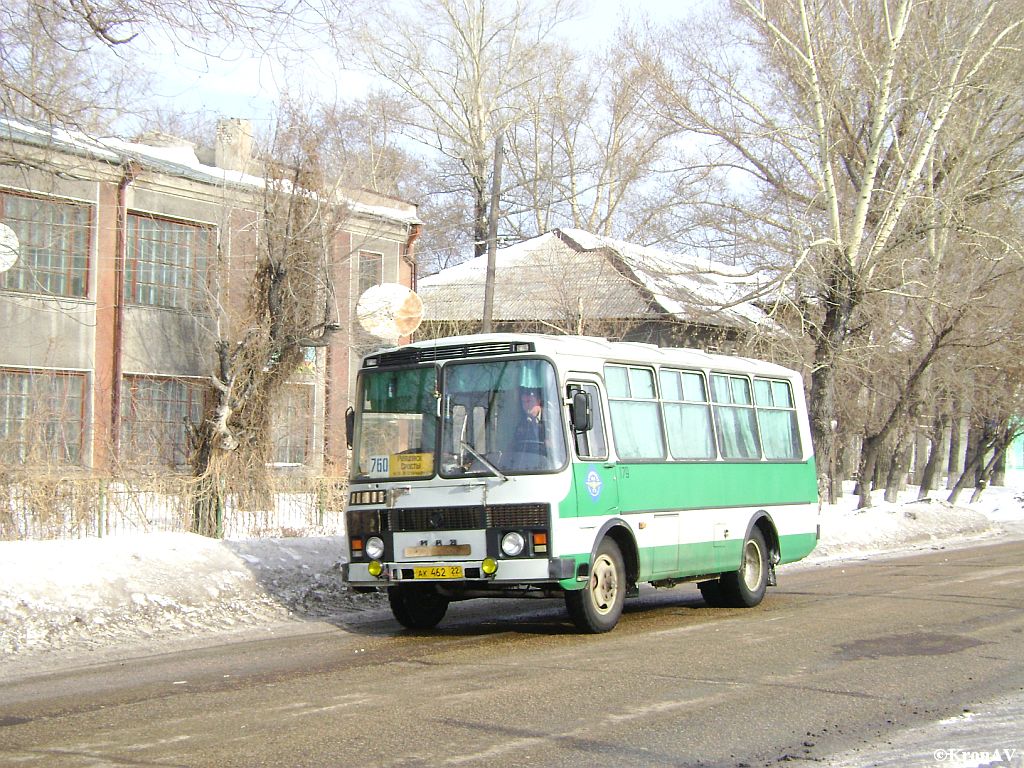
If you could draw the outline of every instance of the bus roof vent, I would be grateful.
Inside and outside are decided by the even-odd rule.
[[[378,367],[394,367],[419,363],[497,355],[526,353],[536,351],[533,342],[502,341],[494,342],[466,343],[446,346],[426,347],[407,346],[394,351],[381,354],[376,357]]]

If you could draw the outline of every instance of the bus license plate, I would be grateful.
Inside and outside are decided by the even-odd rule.
[[[414,579],[455,579],[463,577],[463,571],[462,566],[456,566],[441,566],[419,567],[414,568]]]

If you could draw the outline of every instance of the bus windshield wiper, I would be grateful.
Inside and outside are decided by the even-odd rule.
[[[460,447],[468,452],[477,459],[498,478],[503,482],[507,482],[509,478],[505,475],[491,462],[467,443],[463,440],[460,440]]]

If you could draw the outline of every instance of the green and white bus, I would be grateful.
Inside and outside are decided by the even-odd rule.
[[[798,373],[774,364],[749,359],[584,337],[519,334],[489,334],[437,339],[381,351],[364,358],[358,378],[356,406],[348,421],[353,469],[346,518],[349,554],[344,577],[357,590],[386,588],[395,619],[407,628],[428,629],[440,623],[450,602],[481,597],[564,597],[573,622],[584,632],[605,632],[617,625],[625,598],[635,596],[642,582],[664,587],[692,580],[710,605],[755,606],[775,579],[775,566],[808,556],[820,536],[816,473],[801,379]]]

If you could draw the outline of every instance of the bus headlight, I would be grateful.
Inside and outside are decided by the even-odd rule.
[[[515,557],[523,552],[525,545],[525,538],[518,532],[513,531],[505,534],[501,540],[501,550],[507,557]]]
[[[385,549],[384,544],[381,538],[374,536],[367,538],[364,544],[364,551],[367,557],[373,560],[378,560],[383,558]]]

